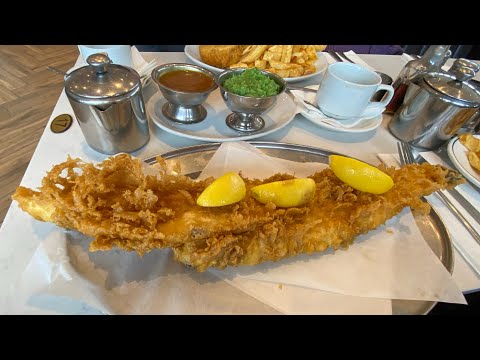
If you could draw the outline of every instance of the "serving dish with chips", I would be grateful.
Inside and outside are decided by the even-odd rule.
[[[480,188],[480,171],[476,170],[473,165],[477,165],[476,163],[472,164],[469,160],[468,155],[470,151],[467,147],[463,145],[459,137],[455,137],[450,140],[447,146],[447,152],[450,159],[461,174],[467,178],[471,183]],[[472,141],[480,143],[480,135],[470,135]]]
[[[328,66],[328,63],[322,51],[327,46],[323,45],[243,45],[239,59],[227,67],[223,68],[211,65],[203,60],[200,51],[200,45],[185,45],[185,55],[195,64],[202,66],[215,73],[219,74],[227,68],[241,68],[255,67],[275,73],[284,78],[287,83],[291,83],[309,79],[315,76],[323,74]]]

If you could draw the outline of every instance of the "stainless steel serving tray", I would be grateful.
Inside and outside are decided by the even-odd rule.
[[[448,232],[444,224],[433,208],[427,216],[414,212],[413,214],[418,227],[428,245],[450,273],[453,272],[454,263],[452,243]],[[252,141],[248,142],[269,156],[300,162],[311,162],[328,163],[328,156],[334,154],[339,154],[328,150],[302,145],[273,142]],[[211,143],[182,148],[161,155],[165,160],[173,159],[180,164],[184,174],[193,178],[198,177],[201,172],[220,145],[220,143]],[[392,306],[393,314],[426,314],[435,306],[436,302],[426,301],[400,300],[392,300]],[[150,165],[156,163],[156,158],[153,157],[143,160]]]

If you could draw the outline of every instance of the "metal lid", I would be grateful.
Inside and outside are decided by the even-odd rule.
[[[88,65],[75,70],[65,77],[65,85],[66,93],[76,101],[91,103],[97,101],[104,103],[108,101],[117,101],[123,98],[127,98],[139,87],[140,81],[140,77],[136,71],[128,67],[113,64],[106,54],[100,53],[91,55],[87,59]]]
[[[480,92],[470,83],[467,80],[474,76],[475,72],[470,68],[463,67],[456,69],[455,74],[435,73],[428,74],[424,79],[425,83],[446,101],[450,102],[462,107],[480,107]]]

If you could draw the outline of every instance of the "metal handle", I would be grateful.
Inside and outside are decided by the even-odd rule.
[[[91,55],[87,58],[87,62],[89,65],[94,67],[97,74],[102,74],[108,71],[108,65],[112,63],[112,62],[106,53],[97,53]]]
[[[458,67],[452,66],[452,68],[448,71],[455,76],[456,80],[456,81],[463,82],[468,80],[474,77],[475,76],[475,72],[472,68],[468,67]]]
[[[480,68],[476,63],[467,59],[462,58],[454,61],[448,72],[454,75],[457,81],[463,82],[473,78]]]
[[[289,84],[287,87],[288,90],[298,90],[307,92],[316,93],[317,93],[317,90],[303,87],[295,86]]]
[[[451,68],[459,68],[466,67],[470,68],[476,73],[478,72],[480,68],[478,64],[475,62],[467,59],[461,58],[456,60],[455,60]]]

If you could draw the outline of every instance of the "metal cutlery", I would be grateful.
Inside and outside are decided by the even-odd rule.
[[[333,57],[337,62],[343,62],[342,58],[335,52],[330,50],[328,51],[327,51],[329,55]]]
[[[338,52],[338,53],[340,57],[345,59],[347,62],[354,63],[351,59],[348,58],[344,52]]]
[[[298,90],[307,92],[316,93],[317,93],[317,91],[316,89],[312,89],[304,87],[295,86],[288,84],[287,87],[287,89],[292,90]]]
[[[300,90],[310,92],[316,92],[316,90],[305,88],[293,86],[288,85],[287,89],[286,87],[286,92],[287,92],[292,96],[290,97],[295,98],[295,96],[292,92],[291,94],[291,90]],[[314,104],[307,100],[302,98],[301,100],[305,103],[315,108],[320,111],[322,110],[317,106],[319,105]]]
[[[347,62],[354,63],[353,61],[346,56],[344,52],[336,52],[329,50],[331,51],[327,51],[329,55],[333,57],[337,62]]]
[[[322,110],[317,106],[319,105],[316,105],[304,99],[302,99],[303,101],[304,102],[309,105],[315,108],[320,111]]]
[[[65,72],[55,67],[49,66],[47,66],[46,69],[50,71],[63,76],[67,76],[68,74]]]
[[[444,194],[441,189],[434,193],[440,197],[450,210],[469,232],[476,242],[480,245],[480,235],[463,215],[455,206]],[[408,164],[412,164],[416,163],[415,159],[412,152],[410,145],[403,141],[398,143],[397,144],[400,161],[402,165]],[[449,192],[451,193],[451,189]]]

